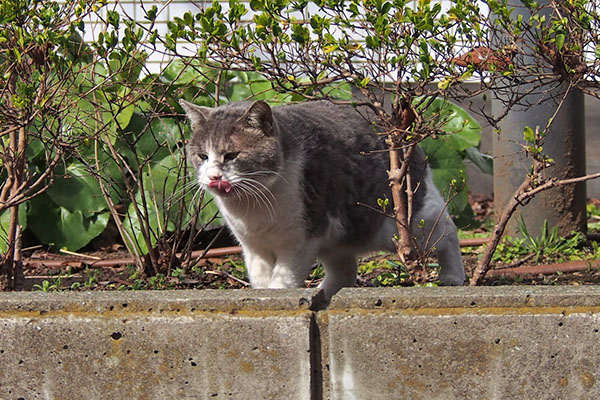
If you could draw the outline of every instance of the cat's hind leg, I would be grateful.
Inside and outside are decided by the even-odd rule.
[[[434,250],[441,268],[440,275],[440,279],[443,285],[450,286],[460,286],[464,285],[465,275],[456,227],[451,218],[445,209],[445,205],[440,195],[436,202],[430,203],[430,207],[413,215],[412,231],[422,252],[423,251]]]
[[[443,234],[435,246],[435,252],[438,259],[438,262],[441,267],[439,276],[443,285],[450,286],[460,286],[464,285],[465,279],[465,273],[458,238],[454,224],[448,216],[449,221],[447,222],[446,226],[450,231],[454,230],[454,232],[449,234]],[[451,224],[451,227],[447,226]]]
[[[423,183],[427,189],[419,207],[411,218],[411,230],[422,252],[435,251],[441,269],[440,274],[440,279],[443,285],[453,286],[464,285],[465,275],[459,244],[456,227],[447,210],[447,203],[436,188],[433,182],[431,170],[427,168]]]
[[[334,249],[319,255],[319,260],[323,265],[325,272],[325,278],[319,286],[323,291],[326,299],[328,300],[343,287],[349,287],[353,286],[356,280],[357,272],[357,262],[356,255],[352,252]]]

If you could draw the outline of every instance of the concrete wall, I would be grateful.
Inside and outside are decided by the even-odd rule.
[[[464,288],[344,289],[326,310],[316,290],[266,291],[247,290],[239,291],[110,292],[84,293],[4,293],[0,295],[0,399],[337,399],[587,399],[600,397],[600,287],[488,287]]]

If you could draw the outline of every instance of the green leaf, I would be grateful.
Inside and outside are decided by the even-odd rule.
[[[304,44],[308,42],[310,38],[310,34],[309,30],[305,27],[301,25],[297,24],[293,24],[295,25],[292,25],[292,32],[291,39],[300,44]]]
[[[272,104],[282,104],[290,101],[291,97],[289,94],[281,93],[273,89],[270,81],[265,79],[262,75],[255,73],[236,72],[238,73],[232,73],[231,78],[236,80],[237,82],[230,86],[227,95],[229,101],[243,101],[251,99],[254,100],[262,100],[267,101]]]
[[[218,211],[216,205],[211,201],[209,196],[205,195],[200,209],[196,209],[197,204],[194,200],[198,198],[196,194],[197,188],[190,188],[189,184],[184,184],[184,176],[189,177],[194,174],[185,167],[185,160],[178,154],[168,156],[144,173],[144,192],[136,193],[136,204],[142,215],[141,221],[136,212],[134,203],[130,204],[124,223],[124,227],[134,239],[135,243],[131,244],[138,248],[143,253],[147,253],[149,249],[156,245],[160,237],[177,229],[177,221],[182,220],[181,229],[185,228],[192,220],[195,214],[199,213],[198,223],[202,226],[209,223],[208,229],[222,226],[222,221],[218,219],[213,221],[215,215]],[[142,226],[147,226],[150,233],[150,244],[145,241]],[[148,207],[144,208],[145,203]]]
[[[476,147],[472,147],[465,150],[466,157],[472,162],[483,172],[488,174],[493,175],[493,157],[487,154],[481,153]]]
[[[264,10],[263,1],[259,0],[250,0],[250,8],[254,11],[260,11]]]
[[[433,180],[435,185],[446,200],[451,199],[448,206],[448,210],[456,224],[462,228],[467,227],[473,227],[477,225],[468,198],[468,187],[465,185],[458,185],[460,189],[458,193],[452,188],[452,182],[461,182],[464,178],[464,172],[466,169],[462,156],[455,148],[442,138],[436,139],[428,138],[420,143],[420,147],[425,151],[433,174]]]
[[[144,127],[136,136],[136,153],[144,159],[149,156],[156,162],[168,156],[176,143],[183,138],[181,134],[182,123],[174,118],[154,118],[150,124],[146,123]]]
[[[463,151],[471,147],[478,146],[481,139],[480,131],[481,129],[477,122],[467,120],[459,116],[459,117],[448,121],[442,128],[445,133],[451,135],[452,140],[455,142],[458,150]]]
[[[104,231],[110,218],[110,212],[95,214],[90,217],[84,217],[83,213],[79,210],[72,212],[65,208],[57,205],[45,193],[31,200],[31,210],[28,217],[28,226],[41,243],[48,244],[58,248],[65,248],[72,251],[76,251],[88,244],[94,238]]]
[[[0,214],[0,252],[5,254],[8,248],[7,237],[7,233],[9,229],[10,221],[10,209],[7,209]],[[27,216],[29,208],[29,203],[25,203],[20,205],[19,204],[18,221],[20,226],[23,232],[27,227]]]
[[[451,137],[458,151],[463,151],[470,147],[476,146],[480,143],[481,135],[480,137],[481,127],[477,121],[464,109],[448,101],[439,98],[434,100],[426,110],[422,111],[424,117],[427,118],[434,116],[443,122],[442,131]],[[423,99],[417,98],[415,104]]]
[[[441,90],[446,90],[450,87],[453,82],[454,79],[451,77],[445,77],[439,81],[438,84],[438,88]]]
[[[66,209],[61,207],[61,216],[62,230],[65,240],[64,244],[54,242],[57,247],[65,247],[71,251],[75,251],[83,247],[105,230],[110,216],[110,212],[101,213],[91,217],[87,218],[79,211],[72,213]]]
[[[44,153],[45,146],[43,142],[42,142],[38,139],[33,139],[28,145],[26,149],[27,158],[29,161],[33,160],[39,156],[43,155]]]
[[[138,217],[133,203],[128,207],[128,211],[124,220],[123,225],[125,229],[133,239],[133,243],[128,243],[128,248],[136,248],[143,254],[147,254],[149,250],[149,243],[151,248],[156,244],[158,239],[156,233],[158,225],[158,217],[156,213],[151,213],[146,217],[147,214],[143,213],[142,215],[143,223]],[[151,234],[150,243],[145,240],[142,227],[142,223],[149,226]],[[141,205],[141,197],[137,196],[136,201],[139,207]]]
[[[359,82],[358,86],[363,88],[367,86],[370,83],[371,79],[370,77],[365,77]]]
[[[338,45],[336,44],[331,44],[323,47],[323,52],[326,54],[328,54],[338,49]]]
[[[529,126],[525,126],[523,134],[524,140],[529,143],[535,143],[535,134],[534,130],[530,127]]]
[[[90,217],[97,213],[108,209],[107,205],[98,182],[95,178],[88,173],[85,166],[81,163],[77,161],[73,161],[64,172],[64,177],[56,179],[53,185],[48,189],[47,193],[54,203],[72,212],[79,212],[86,217]]]
[[[169,65],[161,72],[161,80],[178,85],[187,85],[202,79],[204,79],[197,66],[197,62],[187,60],[185,61],[179,58],[178,58],[169,63]]]
[[[323,88],[323,92],[325,96],[335,99],[344,100],[352,100],[353,97],[352,92],[352,86],[348,83],[341,83],[337,84],[333,84]]]
[[[145,15],[144,18],[149,21],[153,23],[156,19],[157,13],[158,13],[158,9],[156,5],[153,5],[147,10]]]
[[[112,140],[113,145],[119,134],[119,130],[124,130],[129,124],[133,115],[136,106],[132,103],[128,103],[128,100],[124,99],[119,102],[111,101],[101,102],[100,107],[102,120],[107,126],[106,130]]]
[[[463,182],[466,169],[464,161],[465,154],[475,155],[475,146],[479,145],[481,127],[465,110],[443,99],[435,99],[426,110],[420,110],[425,118],[439,118],[443,124],[442,131],[446,134],[436,139],[428,137],[419,144],[427,156],[435,184],[445,198],[453,198],[449,204],[449,211],[456,223],[461,227],[476,225],[471,208],[468,201],[468,188],[464,185],[458,185],[458,194],[452,188],[452,182]],[[417,105],[422,99],[415,99]]]
[[[125,61],[121,69],[119,75],[122,80],[126,82],[135,83],[138,81],[144,66],[149,55],[145,52],[138,52],[130,59]]]
[[[124,130],[129,124],[135,110],[135,104],[130,104],[126,106],[118,108],[118,111],[115,117],[115,119],[121,129]]]
[[[559,51],[561,51],[564,45],[565,39],[565,34],[561,33],[560,33],[556,35],[555,39],[555,43],[558,50]]]

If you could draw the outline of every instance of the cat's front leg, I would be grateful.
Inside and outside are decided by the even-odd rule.
[[[319,254],[319,259],[323,264],[325,271],[325,278],[319,286],[323,291],[326,299],[329,301],[333,295],[339,291],[343,287],[352,287],[356,281],[357,271],[357,260],[356,255],[352,252],[348,252],[341,249],[334,249],[333,251],[329,251]]]
[[[308,275],[312,267],[314,261],[316,257],[312,251],[303,249],[303,250],[296,252],[292,252],[278,255],[268,288],[296,288],[304,286],[304,282]]]
[[[271,281],[272,273],[273,275],[274,260],[266,256],[255,250],[244,247],[244,256],[247,272],[250,282],[252,288],[268,288]]]

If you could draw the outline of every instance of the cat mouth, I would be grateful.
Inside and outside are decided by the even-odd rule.
[[[211,180],[209,184],[208,183],[209,188],[213,189],[221,194],[228,194],[233,190],[232,186],[230,182],[226,180]]]

